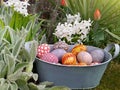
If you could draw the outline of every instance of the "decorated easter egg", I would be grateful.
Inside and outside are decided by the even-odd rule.
[[[72,50],[72,52],[75,56],[76,55],[80,52],[82,51],[86,51],[87,50],[86,46],[82,44],[77,44],[79,45],[75,45]]]
[[[103,61],[104,59],[104,51],[101,49],[97,49],[90,52],[90,53],[92,57],[94,63],[95,62],[99,62],[99,63]]]
[[[49,52],[50,52],[50,48],[48,44],[42,44],[38,46],[37,51],[37,57],[41,58],[43,55]]]
[[[97,62],[93,62],[90,64],[91,66],[95,65],[99,65],[101,63]]]
[[[77,56],[77,60],[81,63],[86,63],[88,65],[92,63],[92,57],[89,53],[85,51],[80,51],[82,52],[79,52]]]
[[[95,50],[99,48],[92,46],[87,46],[87,52],[89,52],[89,53],[94,50]]]
[[[70,46],[66,43],[62,41],[58,41],[60,42],[56,42],[53,46],[53,49],[59,49],[57,48],[63,49],[67,51],[69,47]]]
[[[56,49],[52,51],[51,52],[51,53],[57,56],[59,60],[60,62],[62,58],[62,56],[66,53],[68,53],[63,49]]]
[[[80,62],[76,64],[79,66],[87,66],[87,64],[83,62]]]
[[[58,63],[58,59],[54,54],[50,53],[45,53],[47,54],[42,55],[41,60],[43,60],[47,62],[54,63]]]
[[[62,58],[62,64],[69,65],[75,65],[77,63],[76,56],[72,53],[65,53]]]

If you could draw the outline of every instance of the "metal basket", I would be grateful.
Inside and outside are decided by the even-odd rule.
[[[49,63],[44,61],[37,58],[36,57],[35,63],[36,61],[36,67],[39,77],[39,82],[47,81],[54,82],[54,85],[67,86],[73,89],[88,89],[96,87],[98,85],[99,85],[101,79],[106,69],[109,62],[119,54],[120,48],[119,50],[119,45],[117,44],[109,44],[104,50],[104,54],[105,54],[104,58],[104,62],[100,64],[92,66],[74,66],[58,65]],[[112,56],[108,51],[114,46],[115,47],[115,51],[113,57]]]

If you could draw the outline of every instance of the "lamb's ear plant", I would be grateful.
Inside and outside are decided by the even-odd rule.
[[[40,84],[38,85],[33,82],[36,82],[38,80],[38,76],[37,74],[32,72],[33,67],[33,63],[35,59],[36,55],[37,47],[38,44],[37,41],[34,40],[29,42],[29,47],[26,48],[25,45],[26,41],[26,37],[28,33],[26,29],[24,29],[20,31],[16,31],[7,26],[5,30],[1,30],[0,33],[0,89],[3,90],[34,90],[49,89],[45,86],[47,86],[47,83],[46,85]],[[9,32],[10,36],[10,43],[5,37],[7,32]],[[32,79],[32,81],[29,80]],[[65,86],[64,88],[66,88]]]
[[[12,42],[5,42],[3,41],[7,38],[2,37],[5,36],[7,31],[2,30],[0,31],[5,33],[0,33],[1,34],[0,41],[1,39],[0,52],[0,88],[2,88],[2,90],[18,90],[19,87],[20,89],[18,82],[18,80],[23,81],[22,83],[26,83],[25,85],[27,86],[25,86],[27,89],[28,85],[27,83],[30,78],[33,77],[33,78],[36,82],[37,78],[37,74],[33,74],[32,71],[32,70],[28,72],[26,72],[26,69],[30,67],[29,64],[34,61],[34,59],[36,56],[36,48],[37,42],[35,41],[34,40],[32,44],[31,42],[31,48],[30,46],[31,53],[29,53],[30,62],[25,60],[24,61],[22,56],[20,53],[24,47],[25,39],[27,38],[25,38],[27,34],[22,31],[19,33],[17,32],[19,34],[14,33],[13,32],[15,31],[9,28],[8,31],[9,33],[10,31],[10,39],[12,39]],[[16,38],[16,41],[13,42],[14,38]],[[24,90],[28,90],[26,89],[21,89]],[[21,36],[20,34],[21,33]]]

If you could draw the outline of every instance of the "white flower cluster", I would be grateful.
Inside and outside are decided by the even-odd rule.
[[[18,0],[9,0],[5,2],[4,1],[4,5],[8,7],[11,6],[9,7],[13,6],[15,11],[19,12],[24,15],[27,16],[28,14],[27,10],[27,6],[31,4],[28,3],[29,0],[22,1]]]
[[[68,14],[70,15],[66,15],[67,19],[67,22],[66,22],[62,24],[63,23],[58,23],[58,24],[55,30],[55,33],[52,33],[56,36],[58,36],[56,37],[60,40],[64,38],[68,39],[66,40],[72,43],[72,39],[74,39],[76,34],[77,35],[79,36],[77,40],[79,43],[83,41],[84,39],[85,41],[85,37],[86,39],[88,32],[89,34],[91,23],[92,23],[90,19],[88,20],[81,20],[80,13],[77,14],[73,15]]]

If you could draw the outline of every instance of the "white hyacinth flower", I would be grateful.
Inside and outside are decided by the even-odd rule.
[[[73,38],[74,40],[75,35],[78,35],[79,36],[77,41],[80,43],[84,40],[86,39],[87,35],[88,35],[90,30],[91,24],[92,23],[90,19],[88,20],[81,20],[80,14],[78,13],[79,14],[72,15],[68,14],[67,16],[66,14],[67,20],[65,23],[62,24],[60,23],[59,22],[55,30],[55,33],[52,33],[56,36],[57,36],[58,39],[61,39],[66,38],[68,42],[74,43],[72,41]]]
[[[28,3],[29,0],[22,1],[18,0],[9,0],[5,2],[4,1],[4,5],[8,7],[12,7],[10,6],[14,7],[14,10],[21,13],[22,14],[26,16],[28,15],[27,6],[31,4]]]
[[[72,23],[76,21],[79,22],[81,20],[80,13],[73,15],[70,14],[66,15],[67,19],[67,23]]]

